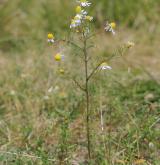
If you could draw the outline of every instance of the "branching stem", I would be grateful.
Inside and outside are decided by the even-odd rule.
[[[72,79],[74,82],[81,90],[85,92],[85,88],[77,81],[78,80]]]
[[[108,61],[109,61],[115,56],[117,55],[114,54],[110,56],[109,56],[107,60],[104,60],[97,64],[96,66],[88,76],[87,80],[88,78],[88,82],[90,79],[96,72],[103,62]]]

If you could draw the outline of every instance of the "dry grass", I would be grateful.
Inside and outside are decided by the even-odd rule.
[[[61,124],[66,122],[68,126],[67,139],[67,157],[69,162],[79,163],[85,162],[86,156],[86,152],[84,130],[84,120],[81,115],[84,111],[83,96],[72,82],[64,79],[55,72],[57,67],[52,58],[51,51],[53,54],[57,51],[58,47],[54,47],[53,51],[46,46],[42,49],[37,51],[34,45],[22,56],[18,53],[11,52],[7,53],[0,52],[0,112],[1,116],[0,121],[0,151],[6,152],[17,153],[17,155],[5,154],[0,154],[1,164],[13,164],[13,162],[23,164],[31,163],[38,164],[50,164],[54,163],[50,159],[59,159],[59,148],[61,136]],[[160,150],[158,132],[159,126],[158,121],[153,127],[151,133],[147,132],[152,124],[157,121],[159,115],[160,103],[159,93],[154,91],[148,86],[147,81],[159,83],[159,72],[160,67],[159,48],[159,38],[153,34],[148,36],[145,32],[139,31],[123,30],[122,28],[114,38],[106,35],[96,37],[97,45],[93,52],[93,56],[100,56],[113,50],[116,46],[129,40],[134,41],[136,45],[126,56],[112,62],[113,70],[113,77],[111,73],[106,77],[98,77],[103,92],[99,94],[99,85],[94,85],[92,93],[94,104],[92,105],[93,113],[93,139],[94,147],[93,147],[95,159],[100,165],[105,163],[104,159],[108,154],[103,155],[101,130],[98,111],[101,101],[104,108],[105,128],[105,138],[108,139],[108,132],[112,133],[111,136],[112,151],[111,149],[112,160],[115,165],[120,164],[129,164],[137,159],[143,158],[149,163],[158,165],[160,160],[158,158]],[[81,63],[77,66],[70,61],[75,61],[68,49],[66,56],[67,66],[76,74],[82,74],[80,69]],[[139,94],[138,92],[141,88],[140,83],[146,80],[146,87],[144,93]],[[52,93],[48,93],[48,89],[52,86],[54,87],[59,86],[59,90]],[[25,156],[23,157],[23,152],[36,158],[32,158]],[[155,146],[151,149],[147,148],[151,142]],[[143,125],[140,120],[145,121],[147,125]],[[44,98],[47,94],[50,98],[46,100]],[[127,102],[123,100],[125,97],[129,98]],[[155,100],[147,103],[148,99]],[[68,114],[73,111],[72,115],[68,117]],[[111,113],[107,107],[113,110]],[[154,83],[150,86],[154,88]],[[138,149],[135,141],[139,145]],[[96,84],[98,80],[94,80]],[[120,84],[120,88],[116,83]],[[130,67],[130,72],[127,71]],[[115,94],[119,91],[118,95]],[[125,90],[125,93],[121,92]]]

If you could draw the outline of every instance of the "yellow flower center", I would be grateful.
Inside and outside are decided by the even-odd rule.
[[[61,61],[62,58],[60,53],[57,53],[54,57],[55,60],[57,61]]]
[[[113,22],[109,24],[111,25],[110,26],[114,29],[116,28],[116,24],[117,23]]]
[[[54,39],[54,35],[52,33],[48,33],[48,39]]]
[[[77,6],[75,10],[78,15],[79,12],[80,14],[82,10],[81,6]]]
[[[109,65],[105,62],[101,63],[102,68],[103,66],[107,66]]]

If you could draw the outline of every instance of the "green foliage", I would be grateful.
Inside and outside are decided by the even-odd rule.
[[[101,9],[103,14],[101,15],[105,15],[107,18],[105,19],[112,19],[117,21],[121,23],[119,24],[126,24],[130,26],[139,26],[137,27],[143,26],[143,28],[145,24],[149,24],[152,22],[158,21],[157,20],[158,16],[157,14],[158,10],[158,6],[156,6],[160,4],[160,1],[148,0],[140,0],[142,1],[136,0],[123,0],[119,1],[113,0],[103,0],[99,2],[99,4],[95,3],[95,9],[98,5]]]
[[[40,44],[45,37],[48,32],[56,32],[57,36],[60,35],[67,35],[69,28],[70,18],[74,12],[72,8],[74,5],[74,1],[56,0],[52,1],[52,0],[42,1],[36,0],[33,1],[29,0],[18,1],[20,0],[13,0],[15,2],[5,1],[0,4],[0,15],[1,19],[0,24],[0,48],[7,51],[13,48],[17,50],[24,50],[27,48],[23,46],[26,45],[29,47],[34,44],[36,45]],[[143,0],[139,1],[127,0],[118,1],[114,0],[101,0],[93,4],[92,15],[94,15],[97,27],[103,25],[105,20],[116,21],[121,25],[132,27],[141,28],[148,28],[152,23],[152,27],[155,23],[156,26],[159,20],[158,9],[159,11],[160,0]]]

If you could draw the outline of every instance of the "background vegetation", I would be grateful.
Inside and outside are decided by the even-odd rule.
[[[49,48],[46,41],[47,32],[54,32],[57,38],[68,37],[70,20],[74,14],[74,10],[75,4],[74,0],[15,0],[11,1],[7,0],[0,0],[0,164],[15,165],[28,164],[46,164],[60,164],[60,159],[64,161],[62,164],[82,164],[86,165],[86,149],[84,120],[81,115],[84,111],[83,96],[73,83],[65,79],[55,71],[57,66],[54,62],[52,57],[59,48],[56,46]],[[117,30],[117,34],[114,38],[109,35],[101,35],[95,38],[96,47],[93,51],[93,56],[104,56],[114,51],[116,47],[130,40],[134,41],[136,45],[125,57],[112,62],[113,70],[96,77],[93,84],[90,88],[93,102],[92,108],[93,114],[92,118],[93,122],[92,129],[93,148],[94,157],[93,164],[97,165],[107,165],[112,163],[106,160],[111,160],[114,165],[122,164],[129,165],[133,164],[160,165],[160,86],[159,81],[160,59],[159,55],[160,49],[159,45],[160,27],[160,0],[100,0],[98,1],[93,1],[93,5],[90,11],[95,18],[94,23],[98,31],[102,31],[105,20],[116,21],[118,25]],[[66,54],[68,67],[73,71],[75,75],[81,74],[81,64],[72,64],[76,59],[67,48]],[[105,125],[105,133],[101,132],[100,121],[100,108],[103,112]],[[105,140],[106,147],[102,146]]]

